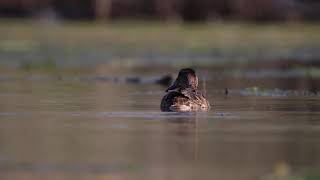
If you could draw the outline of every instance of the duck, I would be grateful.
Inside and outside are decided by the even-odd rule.
[[[161,111],[168,112],[183,112],[204,111],[208,111],[210,108],[210,103],[198,89],[198,78],[195,72],[192,68],[185,68],[180,70],[178,75],[176,79],[173,84],[166,89],[166,93],[162,99],[160,107]]]

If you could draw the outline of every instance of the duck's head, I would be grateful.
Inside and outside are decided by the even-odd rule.
[[[182,69],[180,70],[177,78],[173,84],[165,91],[168,92],[169,90],[182,89],[191,88],[195,90],[198,88],[198,79],[196,75],[194,70],[190,68],[185,68],[187,69]]]

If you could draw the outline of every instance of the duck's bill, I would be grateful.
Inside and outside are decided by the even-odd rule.
[[[166,91],[167,92],[171,90],[176,90],[178,88],[175,83],[174,84],[167,88]]]

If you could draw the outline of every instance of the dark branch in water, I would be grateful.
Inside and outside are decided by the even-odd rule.
[[[157,77],[144,78],[136,76],[132,76],[123,78],[117,78],[99,77],[93,78],[96,80],[108,81],[116,83],[123,83],[140,84],[159,84],[165,86],[167,86],[171,84],[173,79],[170,75],[165,75]]]

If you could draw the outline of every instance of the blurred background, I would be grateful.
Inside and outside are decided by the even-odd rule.
[[[66,0],[0,0],[0,179],[182,179],[259,180],[318,180],[320,164],[320,96],[320,1],[314,0]],[[163,113],[159,108],[161,99],[165,94],[164,90],[173,82],[180,68],[193,67],[199,77],[201,90],[213,106],[208,113]]]
[[[225,1],[221,0],[217,0],[213,1],[205,0],[198,1],[194,0],[173,0],[169,1],[151,0],[88,0],[79,1],[71,0],[66,1],[50,0],[3,0],[0,2],[1,12],[1,16],[6,17],[28,17],[51,16],[64,19],[87,20],[112,20],[129,18],[151,20],[167,20],[165,21],[179,20],[188,22],[193,21],[231,20],[241,20],[261,22],[272,21],[319,21],[319,2],[316,0],[262,0],[229,0]]]
[[[82,1],[26,0],[0,0],[1,30],[1,40],[0,49],[2,56],[2,64],[12,64],[13,59],[18,55],[18,64],[33,64],[38,60],[52,65],[63,64],[96,64],[101,61],[106,62],[112,59],[122,60],[126,63],[137,64],[183,64],[188,65],[193,61],[197,66],[231,62],[265,60],[286,60],[293,61],[308,60],[310,64],[314,65],[319,57],[318,49],[319,41],[318,30],[320,3],[315,0],[231,0],[227,1],[219,0],[212,1],[178,0],[163,1],[153,0],[86,0]],[[65,59],[72,59],[72,62],[66,63]],[[281,64],[292,64],[287,61]]]

